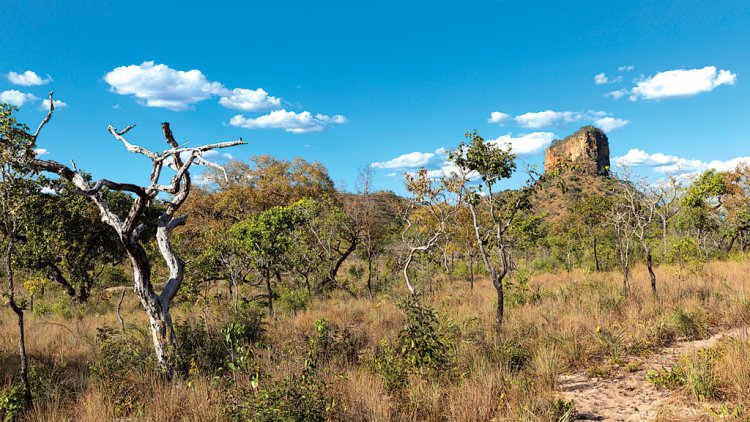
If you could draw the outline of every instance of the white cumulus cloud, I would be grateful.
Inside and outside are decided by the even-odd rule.
[[[122,66],[114,69],[105,75],[104,79],[111,87],[114,92],[121,95],[132,95],[140,100],[142,104],[148,107],[160,107],[178,111],[188,109],[191,105],[204,100],[214,95],[226,95],[230,93],[221,83],[209,81],[201,71],[197,70],[182,71],[173,69],[163,64],[156,64],[152,61],[147,61],[139,65]]]
[[[635,102],[639,99],[654,100],[669,98],[693,96],[702,93],[709,92],[722,85],[734,85],[737,75],[728,70],[719,70],[714,66],[706,66],[699,69],[679,69],[660,72],[653,76],[644,78],[637,82],[635,87],[622,93],[630,93],[629,99]],[[616,99],[624,95],[609,93]]]
[[[515,137],[510,134],[504,135],[488,142],[504,149],[510,147],[512,152],[517,155],[532,155],[544,151],[556,138],[555,134],[548,132],[535,132],[528,134]]]
[[[530,112],[514,117],[515,122],[523,127],[533,129],[539,129],[549,127],[561,127],[573,122],[589,122],[599,127],[607,132],[621,128],[630,122],[629,121],[613,117],[610,113],[602,111],[593,111],[591,110],[583,112],[546,110],[539,112]]]
[[[626,66],[622,66],[618,67],[618,71],[623,72],[628,72],[634,70],[634,66],[632,65],[624,65]]]
[[[680,174],[699,173],[709,169],[715,169],[721,171],[730,171],[735,169],[740,162],[750,163],[750,157],[737,157],[726,161],[716,160],[708,162],[660,153],[649,153],[640,149],[631,149],[624,155],[613,158],[614,165],[633,167],[652,167],[656,172],[668,174]]]
[[[226,108],[249,112],[267,110],[275,107],[279,107],[281,103],[281,99],[269,95],[266,91],[261,88],[255,90],[240,88],[236,88],[220,98],[219,103]]]
[[[25,103],[29,102],[33,102],[38,100],[38,98],[32,94],[28,93],[24,93],[17,90],[7,90],[0,93],[0,103],[6,103],[18,107],[22,107]]]
[[[19,73],[11,71],[7,75],[8,80],[12,83],[16,85],[28,86],[32,86],[43,85],[49,83],[50,79],[44,79],[39,76],[34,72],[30,70],[27,70],[22,73]]]
[[[372,168],[391,169],[420,168],[428,165],[436,155],[435,153],[426,152],[413,152],[411,153],[407,153],[387,161],[381,162],[376,162],[371,164]]]
[[[229,123],[232,126],[250,129],[282,129],[288,132],[298,134],[322,131],[331,124],[342,124],[346,122],[346,117],[339,115],[331,116],[320,114],[313,116],[310,112],[306,111],[298,113],[281,109],[273,111],[268,114],[255,118],[247,118],[242,115],[236,115],[232,117]]]
[[[46,155],[50,152],[46,149],[44,148],[36,148],[38,149],[34,149],[36,156],[41,156]]]
[[[48,99],[44,99],[39,107],[44,110],[49,110],[50,106],[50,100]],[[68,106],[64,101],[58,100],[54,100],[54,104],[55,108],[64,108]]]
[[[520,126],[533,129],[555,126],[559,126],[579,120],[580,118],[578,113],[567,111],[560,111],[546,110],[539,112],[529,112],[516,116],[514,119]]]
[[[490,117],[488,120],[489,123],[501,123],[510,118],[510,115],[502,112],[496,111],[491,113]]]
[[[606,132],[610,132],[623,127],[630,122],[627,120],[607,116],[598,119],[594,121],[595,125],[601,129]]]

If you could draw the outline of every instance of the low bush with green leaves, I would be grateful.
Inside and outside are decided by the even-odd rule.
[[[5,422],[11,422],[20,419],[21,416],[26,406],[24,391],[23,387],[19,385],[15,385],[0,391],[0,417]]]

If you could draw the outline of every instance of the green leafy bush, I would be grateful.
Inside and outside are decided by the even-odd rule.
[[[386,388],[389,393],[393,393],[402,390],[408,383],[408,370],[403,360],[386,340],[382,340],[368,361],[368,367],[374,373],[382,377]]]
[[[292,375],[282,381],[260,384],[250,397],[250,403],[245,403],[232,411],[232,416],[240,420],[252,420],[262,422],[305,422],[309,421],[314,422],[328,420],[334,409],[334,401],[327,398],[326,393],[327,386],[318,373],[313,363],[308,362],[300,375]]]
[[[139,399],[147,385],[148,379],[154,378],[156,365],[153,357],[153,353],[145,342],[144,338],[117,332],[108,328],[98,328],[95,346],[95,358],[90,367],[92,381],[110,397],[115,407],[115,412],[119,415],[128,415],[140,406]]]
[[[11,422],[19,419],[25,408],[25,400],[23,387],[19,385],[16,385],[0,391],[0,416],[4,422]]]
[[[322,318],[315,321],[313,333],[308,338],[311,358],[321,363],[325,362],[336,361],[341,364],[350,364],[356,362],[358,359],[359,350],[363,348],[366,343],[366,337],[357,334],[347,327],[340,327],[335,324],[329,323],[326,319]]]
[[[426,369],[442,372],[452,367],[454,363],[454,347],[440,332],[440,326],[438,318],[433,309],[420,303],[419,298],[413,295],[399,305],[400,309],[406,314],[407,321],[404,327],[400,330],[398,340],[400,354],[412,367],[421,373]]]
[[[687,312],[680,308],[675,308],[670,315],[669,318],[670,325],[674,328],[678,335],[686,339],[693,340],[699,339],[704,337],[709,333],[705,323],[699,315]]]
[[[309,304],[309,294],[306,288],[281,288],[277,290],[278,296],[278,304],[281,309],[285,311],[296,315],[297,312],[306,309]]]

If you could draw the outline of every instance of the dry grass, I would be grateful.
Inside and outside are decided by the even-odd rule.
[[[623,370],[630,360],[692,333],[698,337],[727,328],[747,325],[750,320],[750,261],[708,262],[704,272],[680,280],[672,268],[657,268],[659,297],[652,297],[644,268],[634,269],[628,298],[621,295],[621,277],[615,273],[571,273],[532,275],[527,291],[508,290],[507,320],[499,331],[494,324],[495,290],[485,281],[478,282],[473,293],[463,280],[454,280],[423,300],[435,308],[444,326],[457,335],[453,340],[456,366],[444,376],[411,376],[405,391],[389,394],[382,376],[372,371],[366,363],[381,340],[395,341],[405,319],[390,297],[380,295],[375,302],[339,295],[313,300],[309,308],[294,315],[281,315],[267,323],[266,348],[256,353],[256,364],[270,380],[278,380],[303,370],[307,340],[316,319],[323,318],[359,339],[356,362],[330,361],[318,369],[327,386],[324,393],[336,400],[330,418],[340,420],[553,420],[559,413],[555,381],[561,373],[595,368],[605,374]],[[95,338],[98,327],[119,327],[113,310],[116,299],[104,294],[70,316],[53,313],[43,316],[28,313],[28,350],[40,378],[54,384],[26,415],[27,421],[68,420],[94,421],[114,419],[117,413],[116,403],[90,379],[88,369],[95,356]],[[155,378],[138,383],[138,406],[130,413],[136,420],[185,421],[223,420],[237,389],[246,384],[218,382],[210,375],[196,375],[172,385]],[[746,339],[725,345],[726,350],[716,367],[722,390],[731,403],[750,405],[750,345]],[[0,385],[8,386],[17,369],[14,315],[4,309],[0,315]],[[129,294],[122,310],[128,326],[144,330],[145,319],[135,298]],[[193,319],[204,313],[202,305],[185,304],[176,308],[177,320]],[[207,311],[209,318],[221,319],[228,306],[213,303]],[[391,294],[393,298],[404,297],[399,284]],[[57,296],[50,292],[43,301],[56,302]]]

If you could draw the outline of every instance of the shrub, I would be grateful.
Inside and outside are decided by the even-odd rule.
[[[698,400],[707,400],[720,398],[721,392],[719,387],[720,383],[715,369],[718,359],[723,352],[720,348],[710,348],[694,351],[682,356],[675,366],[656,371],[648,371],[646,376],[647,380],[656,386],[671,389],[677,389],[683,387],[688,388]]]
[[[252,419],[256,421],[283,421],[296,422],[309,421],[313,422],[326,420],[326,416],[333,411],[334,402],[326,398],[325,392],[327,387],[317,372],[314,365],[308,362],[300,375],[293,375],[282,381],[261,389],[256,394],[254,400],[254,414]]]
[[[16,385],[0,391],[0,416],[4,422],[9,422],[20,419],[21,416],[25,408],[24,388],[20,385]]]
[[[670,324],[680,336],[686,339],[693,340],[702,338],[708,334],[708,330],[704,321],[697,315],[686,312],[680,308],[675,308],[670,315],[669,320]]]
[[[337,360],[343,364],[347,364],[356,362],[358,358],[358,352],[363,347],[366,342],[366,338],[357,335],[347,327],[341,328],[334,324],[329,323],[326,319],[322,318],[315,321],[313,333],[307,338],[310,349],[310,354],[311,358],[318,362],[322,363]]]
[[[393,393],[402,390],[408,383],[408,371],[405,363],[389,343],[385,340],[381,340],[379,345],[371,356],[368,361],[368,366],[372,372],[382,377],[386,388],[389,393]]]
[[[420,303],[419,299],[415,294],[398,306],[406,314],[407,320],[406,324],[399,333],[399,351],[401,355],[410,365],[421,373],[427,368],[441,373],[453,366],[454,349],[446,337],[439,334],[440,327],[438,318],[433,309]]]
[[[309,303],[309,292],[304,288],[282,288],[278,290],[278,304],[280,308],[285,311],[296,315],[297,312],[306,309]]]
[[[97,328],[95,358],[90,367],[92,380],[110,397],[113,402],[116,415],[127,415],[140,406],[139,398],[143,396],[142,392],[147,386],[146,381],[155,375],[155,364],[151,350],[139,338],[120,333],[108,328]]]
[[[228,353],[221,331],[211,326],[207,326],[202,316],[196,323],[188,321],[175,323],[174,329],[178,344],[177,367],[184,372],[198,372],[211,374],[223,367],[227,359]]]
[[[721,354],[722,350],[718,348],[709,348],[690,353],[682,358],[680,364],[685,375],[685,382],[688,387],[699,400],[716,399],[720,397],[719,381],[715,369],[718,358]]]

